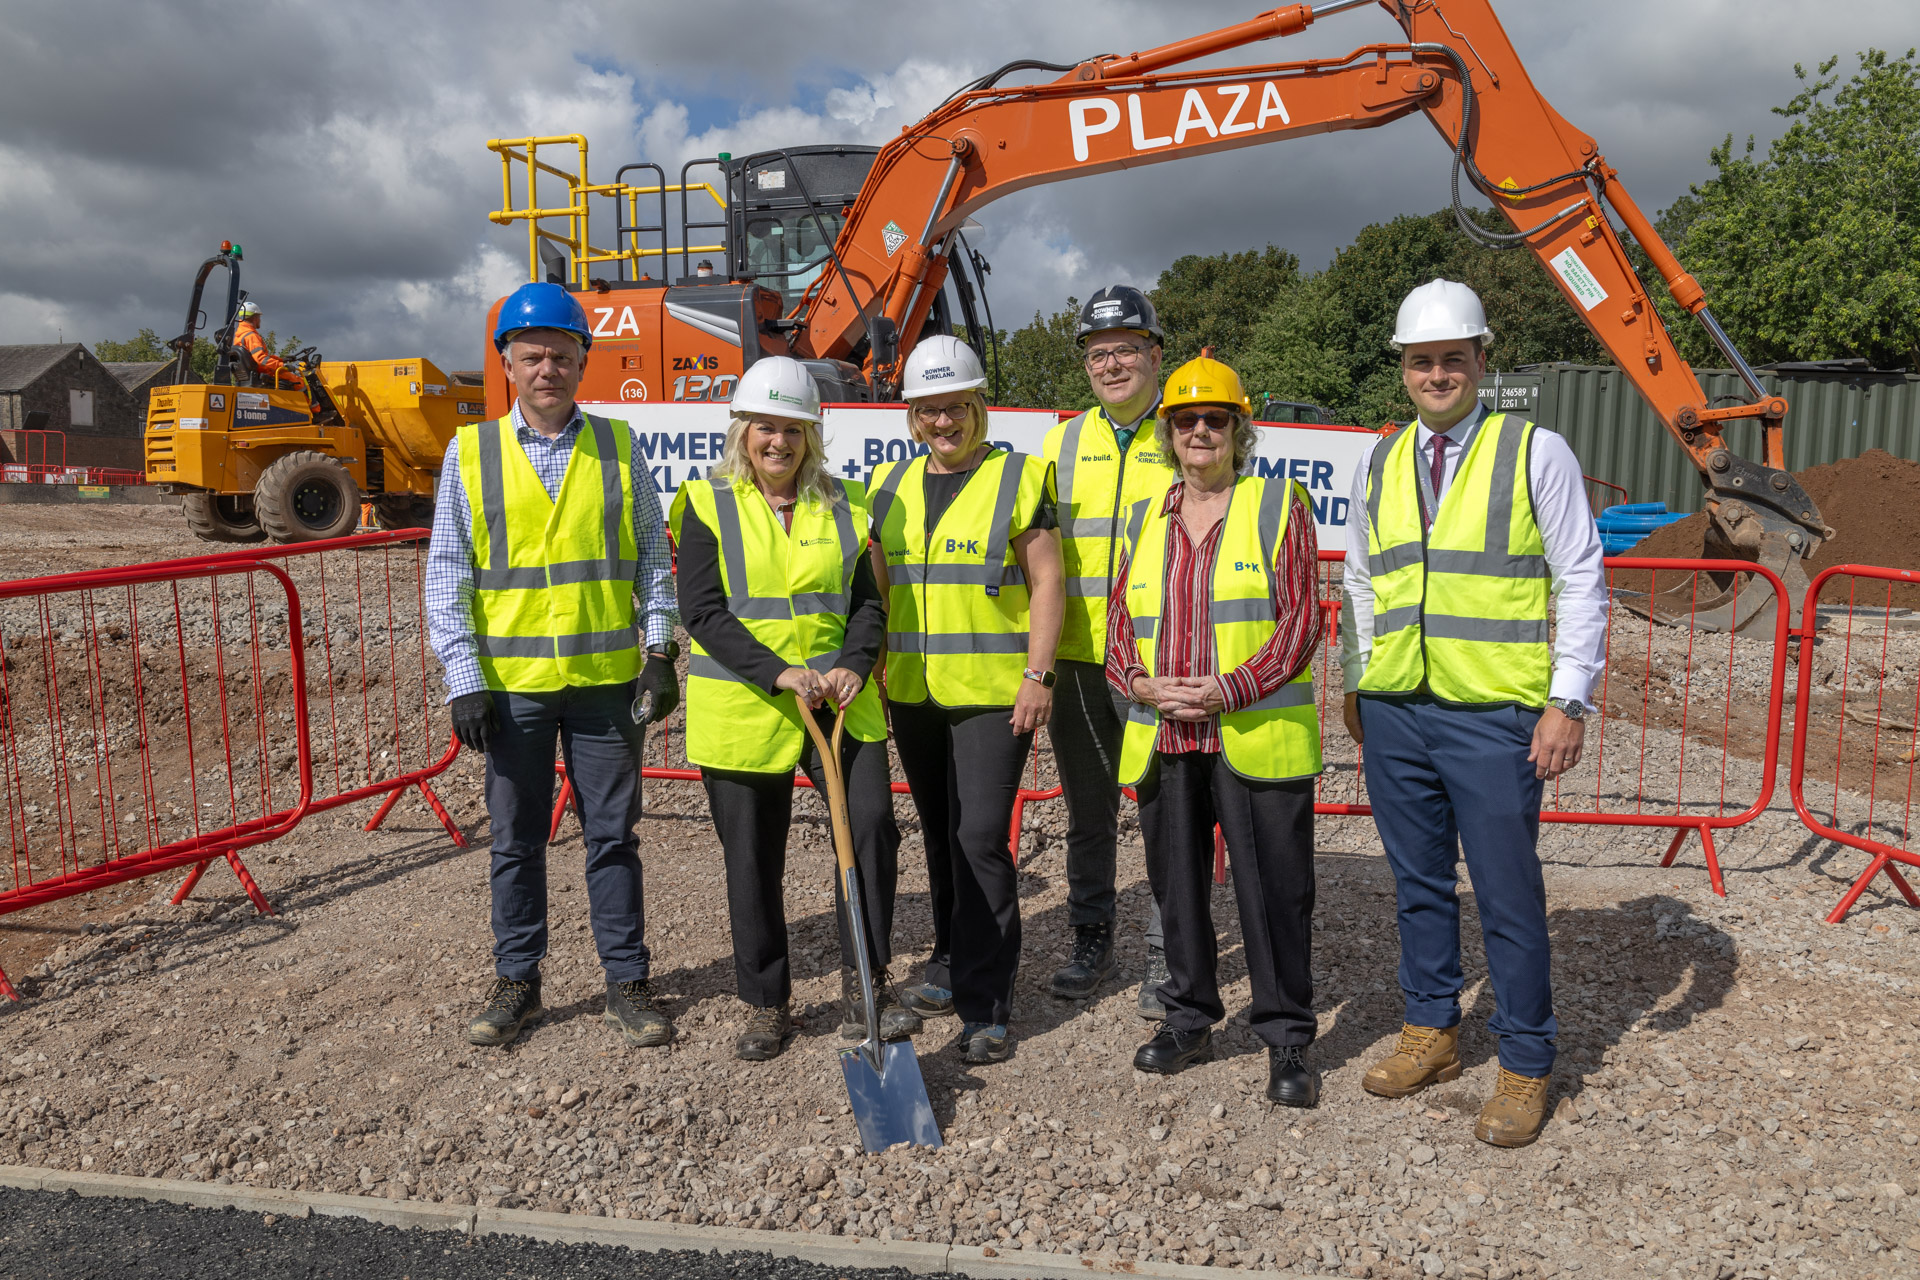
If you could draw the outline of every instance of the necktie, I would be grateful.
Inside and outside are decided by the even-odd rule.
[[[1445,465],[1444,459],[1449,437],[1443,434],[1436,434],[1432,437],[1433,453],[1430,468],[1430,482],[1433,495],[1434,509],[1429,518],[1429,526],[1437,517],[1437,511],[1441,498]]]

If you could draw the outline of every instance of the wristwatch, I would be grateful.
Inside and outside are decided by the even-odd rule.
[[[677,640],[671,640],[662,648],[650,647],[645,651],[648,658],[663,658],[669,662],[675,662],[680,655],[680,647]]]
[[[1051,670],[1041,671],[1029,668],[1022,671],[1023,678],[1037,683],[1050,690],[1055,687],[1057,679],[1057,673]]]
[[[1583,722],[1587,714],[1587,706],[1579,700],[1571,699],[1549,698],[1548,704],[1558,710],[1567,717],[1577,722]]]

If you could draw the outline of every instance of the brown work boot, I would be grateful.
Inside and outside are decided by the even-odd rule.
[[[1408,1096],[1433,1084],[1447,1082],[1459,1077],[1463,1069],[1457,1053],[1458,1028],[1431,1028],[1404,1024],[1394,1052],[1369,1069],[1361,1082],[1365,1090],[1378,1096],[1397,1098]]]
[[[1550,1077],[1526,1077],[1509,1071],[1503,1067],[1499,1070],[1498,1084],[1493,1098],[1482,1108],[1475,1126],[1475,1137],[1495,1147],[1516,1148],[1531,1144],[1537,1139],[1546,1119]]]

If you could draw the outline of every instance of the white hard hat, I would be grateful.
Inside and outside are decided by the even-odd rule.
[[[798,360],[784,356],[763,356],[747,369],[736,384],[730,403],[730,412],[734,414],[765,413],[780,417],[806,420],[818,425],[822,420],[819,390],[811,374]]]
[[[1477,294],[1466,284],[1442,279],[1436,279],[1413,289],[1399,307],[1392,343],[1397,347],[1424,342],[1479,338],[1484,345],[1492,340],[1492,331],[1487,327],[1484,308]]]
[[[902,392],[903,398],[909,401],[932,395],[981,387],[987,382],[987,374],[977,354],[965,343],[952,335],[936,335],[924,339],[912,350],[905,363]]]
[[[240,303],[236,311],[236,317],[242,319],[260,316],[259,306],[251,301],[245,301]]]

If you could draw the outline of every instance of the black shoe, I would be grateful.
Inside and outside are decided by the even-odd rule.
[[[959,1044],[965,1061],[969,1063],[993,1063],[1006,1060],[1012,1054],[1012,1043],[1008,1028],[1003,1024],[963,1023]]]
[[[1314,1108],[1318,1104],[1320,1083],[1318,1074],[1305,1064],[1303,1046],[1269,1047],[1270,1069],[1267,1097],[1278,1105],[1299,1108]]]
[[[1071,961],[1052,976],[1050,987],[1052,993],[1063,998],[1080,999],[1090,996],[1115,967],[1112,922],[1104,921],[1075,927],[1075,941]]]
[[[467,1026],[468,1043],[484,1046],[501,1046],[511,1043],[526,1025],[542,1013],[540,979],[537,974],[529,980],[517,981],[498,978],[489,992],[483,1009]]]
[[[605,1021],[620,1028],[628,1044],[640,1047],[652,1047],[667,1044],[673,1037],[673,1024],[657,1007],[649,979],[607,983]]]
[[[954,1014],[953,992],[949,989],[924,982],[901,987],[898,992],[901,1003],[908,1010],[922,1017],[948,1016]]]
[[[885,969],[874,975],[876,1004],[880,1021],[880,1040],[887,1041],[907,1039],[922,1030],[924,1025],[920,1016],[904,1006]],[[856,970],[845,967],[841,970],[843,1013],[840,1035],[847,1040],[864,1040],[867,1035],[865,1005]]]
[[[746,1028],[736,1040],[735,1054],[738,1059],[746,1061],[767,1061],[779,1056],[785,1046],[786,1039],[794,1030],[787,1004],[769,1008],[747,1006]]]
[[[1166,1010],[1159,997],[1160,986],[1170,979],[1164,948],[1150,946],[1146,974],[1141,985],[1137,1001],[1137,1010],[1142,1020],[1157,1021],[1164,1019]]]
[[[1211,1057],[1211,1029],[1204,1027],[1196,1031],[1181,1031],[1163,1022],[1155,1035],[1135,1053],[1133,1063],[1137,1070],[1161,1074],[1174,1074],[1195,1063]]]

